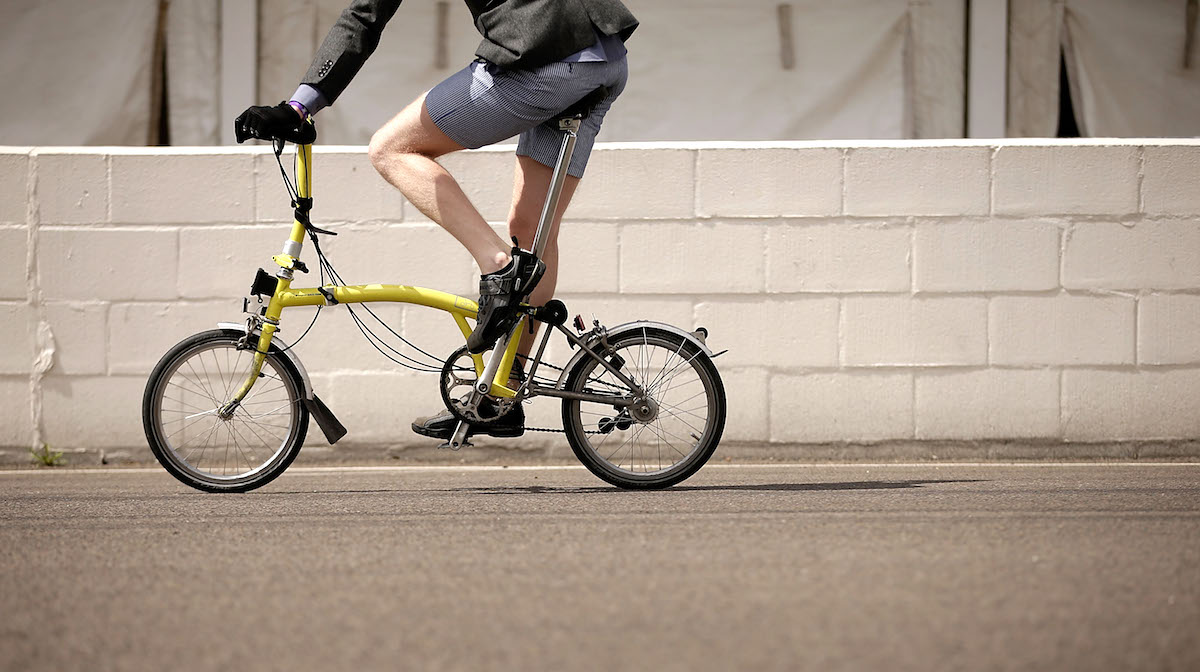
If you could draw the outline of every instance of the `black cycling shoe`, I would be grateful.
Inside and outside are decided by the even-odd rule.
[[[519,403],[508,413],[491,424],[485,425],[470,425],[467,432],[468,437],[478,434],[483,434],[495,437],[506,438],[518,437],[524,434],[525,413]],[[445,440],[449,440],[457,426],[458,418],[445,409],[441,414],[416,419],[412,424],[413,431],[420,435]],[[489,400],[485,399],[482,404],[493,403]]]
[[[500,337],[513,328],[519,316],[515,310],[521,299],[532,291],[545,271],[545,264],[531,253],[514,247],[510,263],[498,271],[481,276],[479,308],[475,327],[467,340],[467,350],[473,354],[480,354],[491,348]]]

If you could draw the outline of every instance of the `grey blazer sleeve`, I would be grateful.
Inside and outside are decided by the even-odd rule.
[[[330,105],[334,103],[378,45],[382,31],[403,0],[354,0],[343,12],[324,40],[301,83],[315,87]]]

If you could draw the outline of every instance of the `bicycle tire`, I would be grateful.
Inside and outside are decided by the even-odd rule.
[[[615,407],[605,408],[603,403],[563,400],[562,413],[564,430],[575,455],[596,477],[624,489],[658,489],[670,487],[690,477],[706,463],[720,442],[726,419],[726,396],[721,378],[709,355],[683,335],[652,327],[644,327],[609,338],[607,351],[601,351],[598,343],[593,351],[612,363],[620,361],[623,372],[647,390],[656,410],[652,421],[638,421]],[[583,357],[569,370],[564,388],[573,392],[631,393],[626,386],[591,357]],[[670,464],[663,464],[664,447],[681,456],[677,460],[668,453]],[[686,452],[674,444],[696,439]],[[610,443],[614,437],[620,437],[616,451]],[[624,459],[612,460],[625,452],[629,467]],[[650,459],[649,448],[655,448],[654,460]],[[694,400],[703,394],[703,406]],[[646,442],[639,439],[649,431]],[[688,386],[700,383],[700,390]],[[683,403],[696,408],[682,408]]]
[[[259,380],[229,420],[221,420],[215,412],[249,374],[253,352],[236,348],[242,332],[216,329],[192,335],[174,346],[160,359],[147,381],[142,404],[143,425],[147,441],[156,459],[171,475],[186,485],[206,492],[244,492],[264,486],[282,474],[297,456],[307,433],[309,414],[303,402],[304,382],[294,365],[273,345],[265,359]],[[215,473],[219,455],[222,473]]]

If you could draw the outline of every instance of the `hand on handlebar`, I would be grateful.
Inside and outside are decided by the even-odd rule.
[[[276,106],[251,106],[235,119],[235,138],[239,144],[250,138],[269,140],[280,139],[298,144],[311,144],[316,138],[315,126],[304,119],[297,110],[293,108],[285,101]]]

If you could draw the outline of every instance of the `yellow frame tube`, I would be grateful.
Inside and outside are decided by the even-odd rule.
[[[343,286],[330,285],[322,288],[332,293],[338,303],[396,302],[425,306],[450,313],[466,340],[473,329],[466,319],[475,319],[478,311],[478,303],[469,299],[437,290],[405,285],[368,284]],[[291,278],[279,277],[276,291],[267,308],[250,376],[234,397],[235,403],[244,399],[256,381],[284,308],[299,306],[320,306],[326,303],[325,296],[316,288],[291,288]],[[517,392],[507,385],[527,318],[523,317],[506,350],[493,382],[490,395],[513,398]],[[297,192],[300,198],[312,198],[312,145],[300,145],[297,150],[296,165]],[[303,223],[295,219],[289,240],[302,245],[307,232]],[[294,269],[294,259],[288,255],[277,255],[274,259],[282,268]],[[477,376],[482,375],[485,365],[482,355],[472,355]]]

